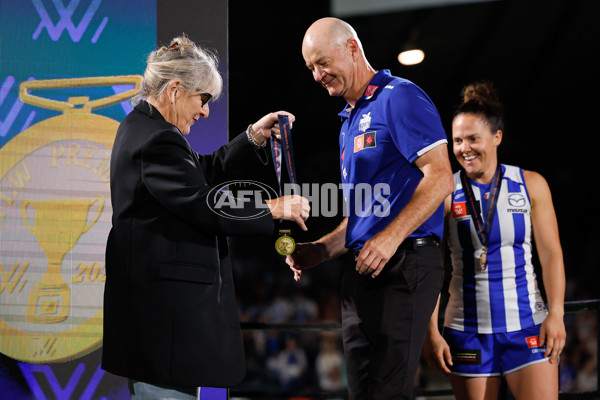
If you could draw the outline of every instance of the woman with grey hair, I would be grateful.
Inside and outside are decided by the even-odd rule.
[[[113,215],[106,251],[106,276],[104,300],[104,336],[102,366],[106,371],[128,378],[132,399],[196,399],[201,386],[229,387],[242,380],[244,373],[244,355],[230,261],[228,255],[227,236],[273,234],[274,219],[294,220],[303,230],[310,210],[307,200],[300,196],[285,196],[258,204],[254,202],[220,202],[220,213],[215,212],[219,196],[212,196],[219,185],[231,180],[248,179],[257,168],[264,168],[255,151],[264,145],[272,133],[279,135],[278,114],[286,114],[292,123],[295,116],[283,111],[268,114],[248,126],[246,131],[210,155],[200,155],[193,151],[185,137],[195,122],[210,115],[210,99],[219,97],[223,86],[216,57],[182,35],[150,54],[135,108],[120,124],[112,150],[110,183]]]

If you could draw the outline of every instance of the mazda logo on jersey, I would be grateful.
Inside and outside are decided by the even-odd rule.
[[[516,207],[522,207],[526,205],[526,201],[524,196],[520,193],[512,193],[508,195],[508,201],[511,206]]]

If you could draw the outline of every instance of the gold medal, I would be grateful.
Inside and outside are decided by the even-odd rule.
[[[482,248],[475,251],[474,254],[474,269],[477,271],[484,271],[486,267],[487,263],[487,248],[486,246],[482,246]]]
[[[487,264],[487,247],[485,246],[483,246],[481,250],[482,250],[481,257],[480,256],[481,266],[481,270],[483,270],[486,268]]]
[[[291,231],[287,229],[285,230],[281,229],[279,232],[281,236],[276,240],[275,244],[275,248],[278,253],[282,255],[289,255],[293,253],[295,249],[295,242],[292,237],[288,235]]]

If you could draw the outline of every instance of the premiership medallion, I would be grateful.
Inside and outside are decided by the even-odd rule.
[[[102,342],[103,294],[106,275],[104,260],[106,240],[111,224],[109,170],[111,149],[119,122],[91,112],[96,109],[120,103],[137,92],[141,79],[138,75],[88,78],[28,81],[20,85],[20,100],[25,103],[62,112],[58,115],[33,125],[10,140],[0,150],[0,235],[2,239],[0,250],[0,352],[16,360],[38,364],[66,361],[80,357],[100,347]],[[92,101],[87,97],[69,97],[67,101],[58,101],[31,95],[30,90],[78,88],[124,84],[136,85],[133,90]]]
[[[487,249],[484,245],[482,248],[475,251],[474,254],[474,267],[475,271],[483,271],[486,269],[487,263]]]
[[[275,245],[276,251],[280,254],[285,256],[289,255],[293,253],[295,249],[295,242],[293,238],[289,236],[290,230],[283,230],[283,229],[279,231],[281,236],[276,240]]]

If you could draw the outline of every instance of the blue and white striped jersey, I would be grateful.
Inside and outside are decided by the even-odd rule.
[[[448,232],[453,272],[449,288],[450,296],[446,310],[444,326],[461,331],[481,333],[495,333],[516,331],[543,322],[547,312],[538,287],[531,259],[532,253],[531,205],[522,170],[514,166],[502,165],[503,177],[495,214],[488,242],[487,266],[483,271],[475,270],[474,252],[482,247],[471,217],[467,212],[466,201],[459,173],[454,174],[455,189],[452,195],[451,211],[448,220]],[[471,184],[478,207],[478,213],[486,209],[488,192],[491,184],[483,185],[471,180]]]

